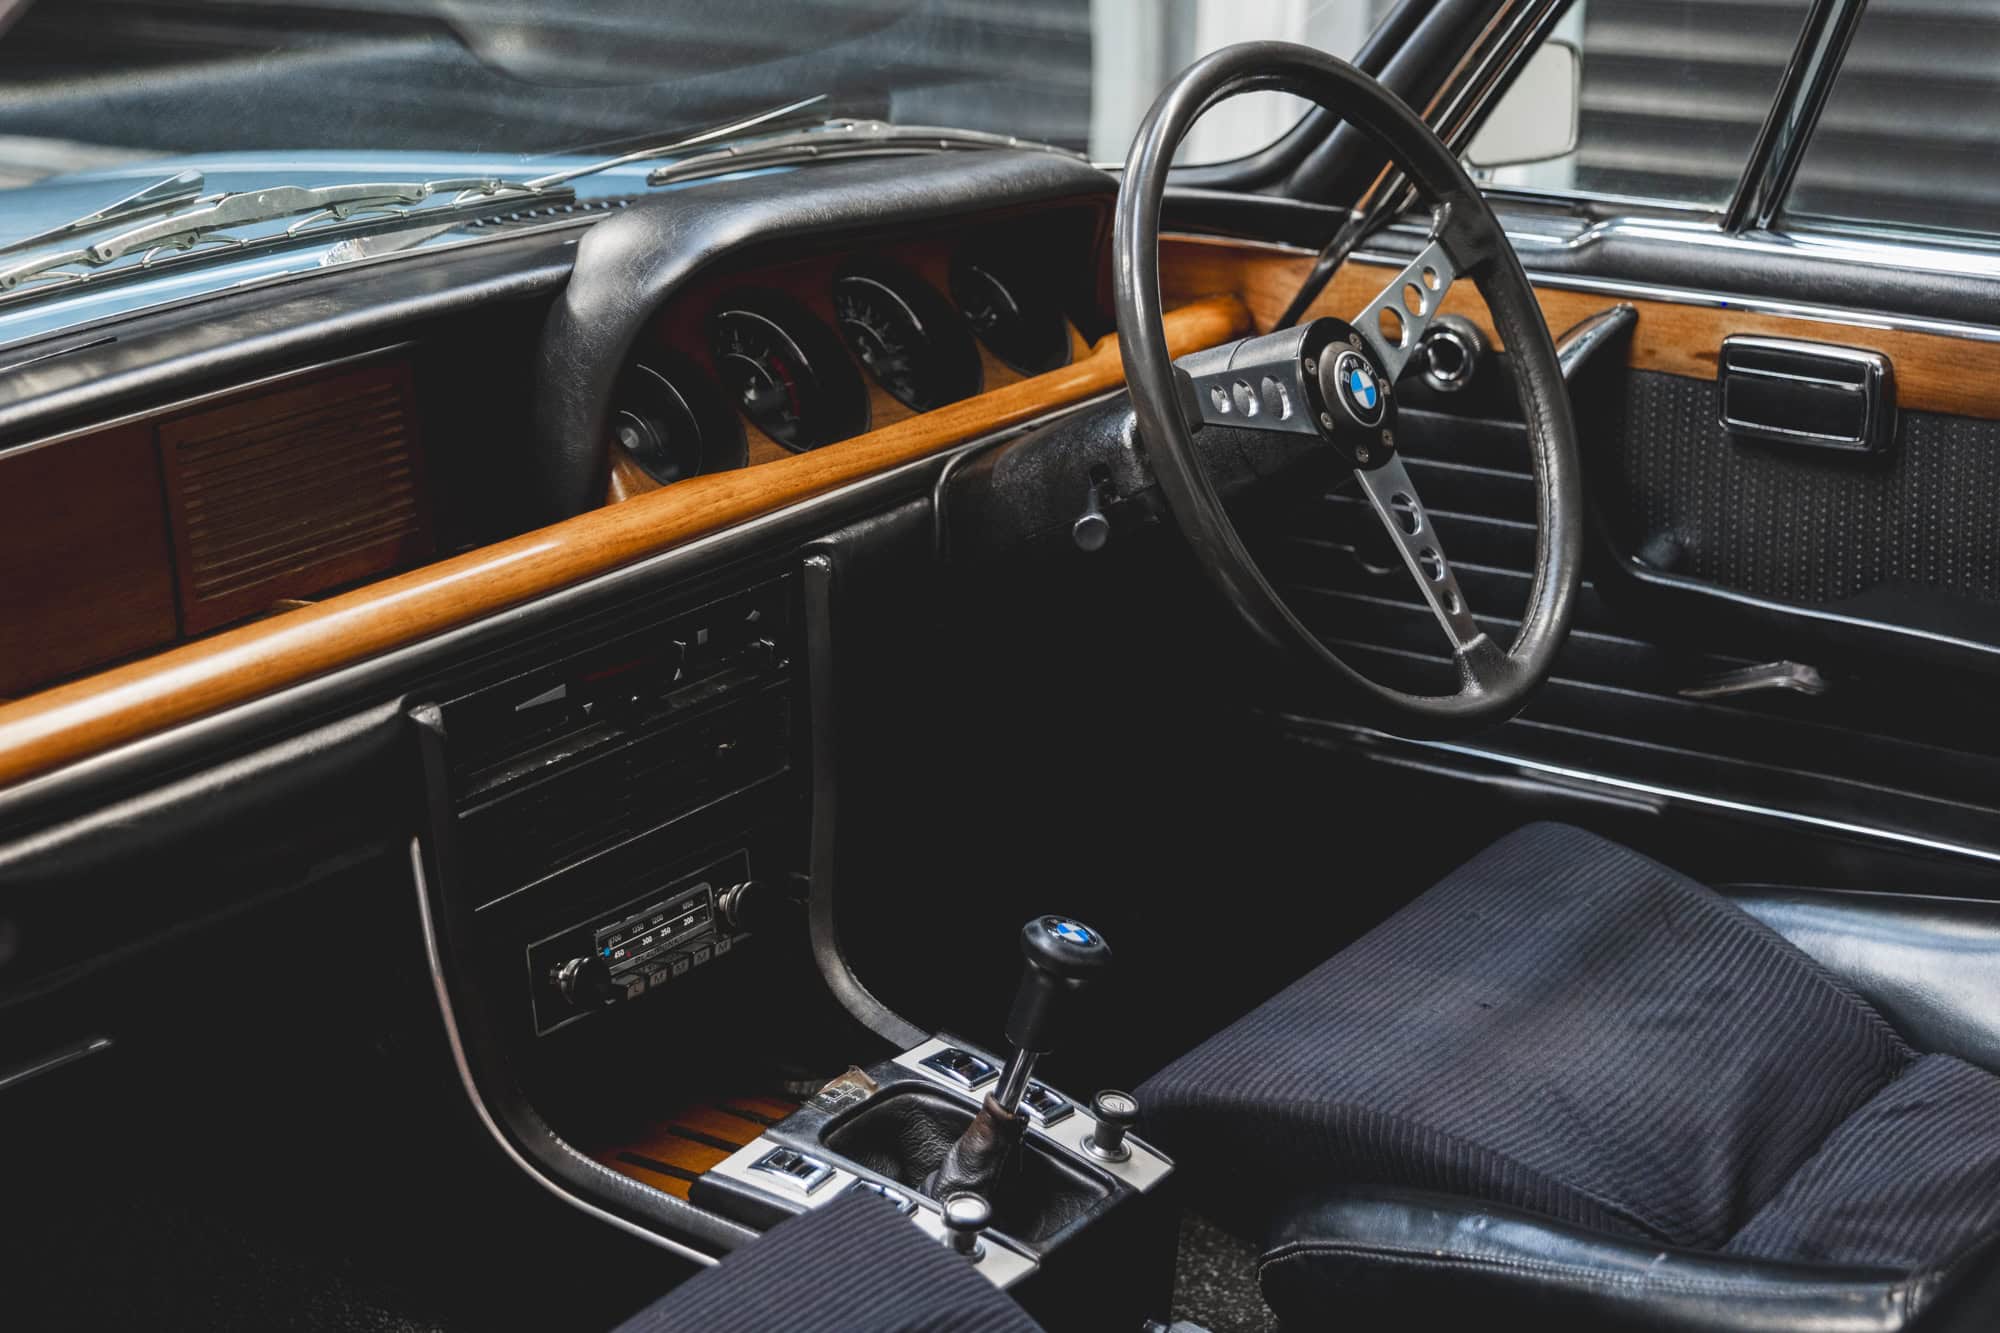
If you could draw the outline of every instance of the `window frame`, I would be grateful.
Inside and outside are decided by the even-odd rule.
[[[1516,208],[1559,213],[1604,225],[1665,219],[1709,228],[1707,239],[1764,247],[1791,245],[1851,261],[2000,276],[2000,234],[1794,213],[1787,207],[1798,169],[1813,141],[1820,117],[1844,64],[1868,0],[1811,0],[1791,53],[1727,204],[1720,206],[1680,200],[1613,195],[1594,191],[1481,184],[1489,200]],[[1483,121],[1534,47],[1516,52],[1504,81],[1479,107],[1475,124]],[[1544,0],[1550,26],[1570,9],[1575,0]]]

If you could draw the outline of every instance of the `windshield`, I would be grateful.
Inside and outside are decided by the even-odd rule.
[[[1165,80],[1199,54],[1236,41],[1272,37],[1351,56],[1392,0],[607,0],[41,0],[11,9],[15,20],[0,41],[0,186],[163,158],[255,152],[261,169],[329,165],[306,154],[402,151],[540,156],[615,152],[673,131],[822,91],[828,113],[993,131],[1078,149],[1099,160],[1122,160],[1140,118]],[[1256,151],[1282,134],[1301,114],[1295,100],[1267,94],[1235,99],[1195,128],[1182,160],[1217,161]]]

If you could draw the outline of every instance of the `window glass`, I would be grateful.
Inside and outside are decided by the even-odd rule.
[[[1786,207],[1791,214],[1921,227],[2000,232],[2000,0],[1870,0],[1804,157]]]
[[[1580,50],[1580,109],[1575,150],[1544,162],[1474,169],[1492,184],[1720,208],[1731,198],[1803,24],[1809,0],[1577,0],[1551,35]],[[1567,107],[1549,106],[1547,115],[1567,115]]]
[[[1307,43],[1351,57],[1394,0],[313,0],[50,0],[28,5],[0,0],[0,186],[160,157],[249,151],[273,173],[327,165],[314,154],[402,152],[595,155],[657,140],[669,133],[824,92],[826,113],[1016,134],[1122,161],[1138,123],[1166,81],[1201,54],[1234,42],[1268,38]],[[1182,156],[1187,161],[1231,160],[1264,147],[1296,123],[1302,104],[1269,93],[1230,100],[1197,124]]]
[[[1098,161],[1123,161],[1144,115],[1165,83],[1194,60],[1224,46],[1250,40],[1279,40],[1305,44],[1349,60],[1397,0],[1091,0],[1092,65],[1089,152]],[[1273,143],[1296,123],[1311,104],[1281,93],[1250,93],[1230,99],[1208,112],[1190,130],[1176,159],[1180,163],[1213,163],[1247,156]]]

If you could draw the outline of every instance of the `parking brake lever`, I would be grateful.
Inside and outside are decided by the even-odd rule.
[[[952,1193],[973,1192],[986,1197],[1027,1124],[1019,1107],[1039,1057],[1053,1049],[1071,998],[1109,965],[1112,953],[1101,934],[1073,919],[1047,914],[1030,920],[1020,933],[1025,966],[1004,1031],[1013,1048],[997,1084],[928,1183],[927,1192],[940,1199]]]

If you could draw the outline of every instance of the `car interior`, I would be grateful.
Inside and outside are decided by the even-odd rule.
[[[163,297],[0,347],[0,1298],[17,1328],[1166,1331],[1451,1328],[1975,1330],[2000,1322],[2000,266],[1960,206],[1992,181],[1993,100],[1966,102],[1987,157],[1936,223],[1827,184],[1872,53],[1944,18],[1901,0],[1671,5],[1681,29],[1754,8],[1778,54],[1700,208],[1632,183],[1550,189],[1532,174],[1618,119],[1592,101],[1603,0],[1402,0],[1348,59],[1291,41],[1226,42],[1160,88],[1117,163],[1008,135],[777,124],[595,203],[489,215],[298,272]],[[1243,93],[1299,98],[1297,122],[1265,150],[1213,166],[1179,156],[1205,112]],[[1952,13],[1976,48],[2000,53],[2000,21]],[[171,214],[144,241],[183,249]]]

